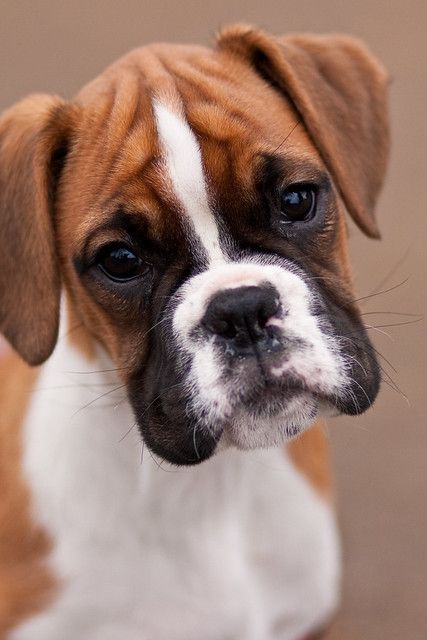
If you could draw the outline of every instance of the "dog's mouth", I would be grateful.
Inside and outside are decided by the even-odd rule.
[[[274,375],[263,370],[261,375],[256,379],[249,379],[245,391],[240,393],[236,399],[232,409],[222,425],[221,440],[242,449],[262,448],[279,445],[285,441],[295,437],[304,431],[315,422],[320,413],[338,413],[338,408],[336,402],[336,398],[323,392],[307,381],[291,376],[278,379]]]
[[[256,367],[258,375],[249,375],[246,370],[245,385],[231,381],[224,387],[223,394],[233,398],[226,411],[221,416],[216,405],[197,405],[187,393],[185,383],[171,385],[153,399],[142,404],[135,402],[135,395],[131,395],[139,427],[146,444],[157,455],[173,464],[182,465],[198,464],[210,457],[220,443],[243,449],[261,448],[278,445],[304,431],[314,422],[324,407],[334,407],[332,399],[314,389],[308,388],[307,382],[291,376],[279,379],[264,368]]]
[[[283,411],[291,400],[302,394],[309,395],[321,401],[333,403],[334,397],[325,393],[319,385],[308,377],[303,377],[288,367],[288,360],[281,351],[280,356],[271,362],[255,353],[250,364],[246,364],[237,375],[231,376],[228,382],[229,394],[234,398],[233,409],[246,411],[250,415],[262,417],[272,416]]]

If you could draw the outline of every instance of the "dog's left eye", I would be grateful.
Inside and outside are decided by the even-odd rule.
[[[102,249],[98,259],[98,266],[100,270],[112,280],[118,282],[123,282],[135,279],[148,271],[150,267],[138,256],[130,248],[123,244],[111,244]]]
[[[280,194],[280,200],[281,222],[288,224],[300,221],[309,221],[314,217],[316,209],[316,193],[313,187],[305,185],[293,185],[283,190]]]

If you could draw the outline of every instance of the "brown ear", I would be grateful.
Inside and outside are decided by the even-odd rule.
[[[251,27],[239,25],[226,28],[218,38],[218,45],[221,50],[226,50],[244,58],[267,80],[290,98],[334,179],[349,212],[362,230],[371,237],[380,237],[374,216],[374,208],[384,177],[389,146],[389,136],[387,110],[387,77],[383,68],[358,40],[344,36],[293,35],[286,37],[276,38]]]
[[[35,95],[25,99],[2,114],[0,120],[0,330],[25,360],[31,364],[40,364],[51,354],[56,342],[59,320],[60,278],[55,248],[53,206],[58,163],[65,152],[68,129],[66,107],[60,98],[43,95]]]

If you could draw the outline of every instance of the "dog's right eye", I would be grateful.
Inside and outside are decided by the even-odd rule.
[[[145,274],[150,270],[151,266],[145,262],[130,248],[123,244],[116,243],[105,246],[101,251],[98,257],[97,266],[107,277],[116,282],[126,282],[139,277]]]
[[[281,222],[285,224],[290,224],[296,222],[306,222],[310,220],[314,217],[316,209],[316,192],[314,188],[310,188],[310,185],[306,186],[297,184],[287,188],[280,194],[280,198]]]

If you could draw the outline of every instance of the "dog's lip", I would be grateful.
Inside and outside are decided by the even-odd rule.
[[[233,414],[242,411],[248,415],[255,417],[264,416],[268,414],[272,416],[280,414],[284,409],[287,404],[299,396],[305,396],[309,397],[317,403],[323,406],[339,409],[337,398],[322,391],[296,378],[290,378],[286,380],[278,379],[263,371],[263,374],[249,393],[242,397],[238,398],[234,408]]]
[[[288,373],[279,377],[273,373],[272,368],[266,366],[262,363],[258,361],[258,369],[257,367],[258,377],[254,376],[253,385],[253,389],[256,394],[270,395],[275,398],[280,397],[280,395],[294,395],[298,393],[306,393],[315,396],[326,398],[326,394],[316,385],[311,384],[309,380],[304,379],[300,376]]]

